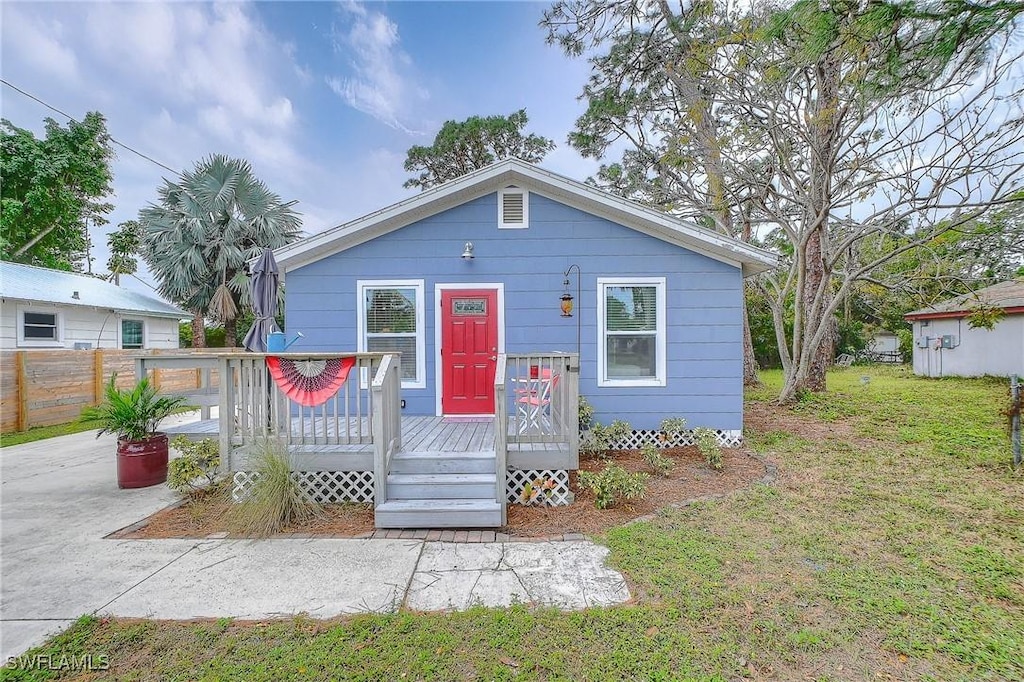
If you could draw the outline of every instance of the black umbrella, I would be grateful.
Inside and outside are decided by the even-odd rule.
[[[275,318],[277,310],[277,299],[279,279],[278,267],[270,249],[265,249],[252,268],[250,274],[250,288],[253,310],[257,318],[243,340],[244,348],[253,352],[266,352],[267,348],[266,342],[269,334],[278,330]]]

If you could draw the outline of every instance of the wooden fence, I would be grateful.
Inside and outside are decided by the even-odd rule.
[[[124,389],[135,384],[135,358],[140,356],[173,355],[219,351],[235,351],[239,349],[193,349],[131,350],[95,349],[91,350],[38,350],[0,351],[0,432],[24,431],[32,427],[59,424],[77,419],[83,407],[98,403],[102,398],[104,385],[115,372],[118,386]],[[152,372],[152,381],[163,392],[186,392],[199,387],[200,375],[197,369],[163,369]]]

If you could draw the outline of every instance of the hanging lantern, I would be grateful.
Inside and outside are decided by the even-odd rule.
[[[573,309],[574,305],[573,301],[573,297],[568,290],[569,282],[567,278],[564,283],[565,290],[560,300],[561,316],[564,317],[572,317]]]

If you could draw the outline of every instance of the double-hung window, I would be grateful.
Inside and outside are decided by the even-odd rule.
[[[19,316],[18,325],[18,345],[27,347],[36,346],[47,346],[56,347],[62,345],[63,337],[61,314],[56,311],[49,311],[21,309],[17,312]]]
[[[666,382],[666,332],[665,277],[657,278],[598,278],[598,386],[664,386]]]
[[[402,388],[425,388],[424,280],[395,280],[379,281],[358,281],[358,349],[362,352],[401,352]]]

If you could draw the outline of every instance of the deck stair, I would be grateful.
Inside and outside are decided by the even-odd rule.
[[[458,452],[420,451],[396,453],[391,460],[387,483],[387,501],[376,506],[375,516],[377,528],[498,527],[502,525],[502,509],[496,497],[495,456],[494,451]]]

